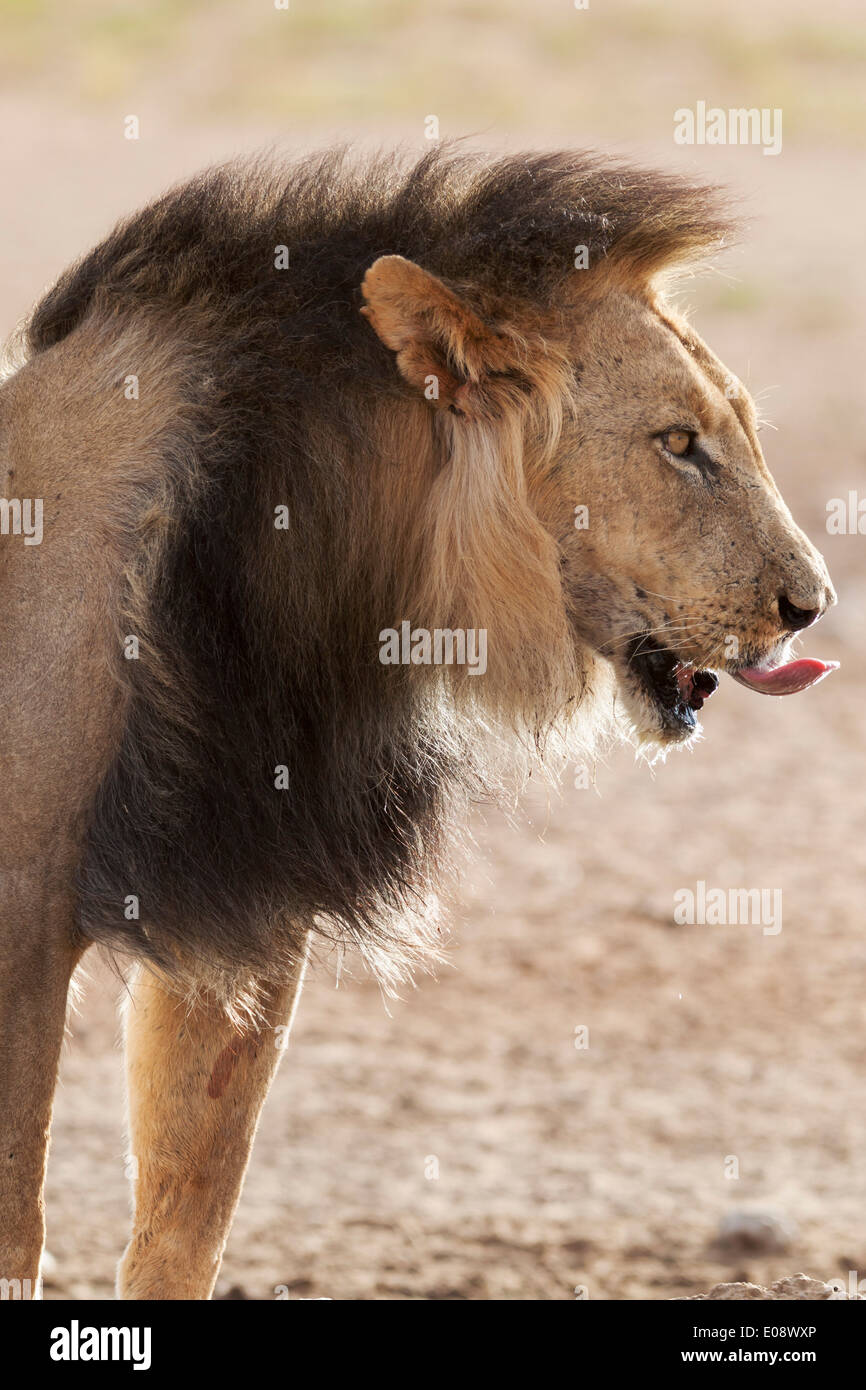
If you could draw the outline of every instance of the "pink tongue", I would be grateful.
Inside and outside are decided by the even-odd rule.
[[[778,667],[767,670],[752,668],[738,671],[734,676],[737,681],[751,689],[772,695],[778,696],[796,693],[812,686],[838,667],[838,662],[826,662],[811,658],[802,658]]]

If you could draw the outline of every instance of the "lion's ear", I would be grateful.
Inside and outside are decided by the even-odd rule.
[[[396,364],[405,381],[422,392],[432,404],[468,415],[484,414],[486,380],[493,374],[509,373],[516,364],[514,348],[509,338],[490,328],[443,282],[414,263],[398,255],[386,255],[376,260],[366,273],[361,287],[366,303],[360,312],[366,317],[382,342],[396,354]]]

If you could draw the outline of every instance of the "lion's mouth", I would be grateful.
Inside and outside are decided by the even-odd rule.
[[[662,646],[645,635],[631,642],[628,653],[628,667],[657,711],[664,728],[681,732],[692,732],[697,726],[696,714],[718,686],[719,678],[715,672],[685,663],[671,650]]]
[[[688,734],[697,728],[696,714],[719,684],[719,675],[712,670],[695,667],[645,634],[633,640],[628,647],[627,668],[657,712],[662,727],[673,733]],[[837,662],[828,662],[813,658],[800,658],[789,662],[757,665],[741,665],[735,669],[728,668],[734,679],[749,689],[772,695],[792,694],[809,688],[839,667]]]

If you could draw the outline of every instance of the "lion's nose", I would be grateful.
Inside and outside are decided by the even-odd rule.
[[[779,614],[783,627],[788,631],[799,631],[812,625],[821,617],[824,611],[824,606],[803,608],[793,603],[786,594],[781,594],[778,599]]]

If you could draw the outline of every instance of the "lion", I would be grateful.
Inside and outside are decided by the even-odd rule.
[[[622,737],[653,759],[697,739],[701,709],[723,672],[758,691],[784,695],[817,682],[833,663],[791,658],[790,643],[836,600],[822,557],[794,522],[764,463],[752,399],[671,305],[671,278],[698,265],[733,233],[723,195],[680,178],[581,153],[483,156],[437,147],[415,161],[329,151],[290,164],[236,163],[205,172],[132,217],[58,280],[17,336],[0,394],[0,449],[9,497],[44,506],[40,545],[5,527],[2,543],[0,754],[4,817],[0,888],[4,1065],[0,1077],[0,1275],[36,1284],[44,1238],[42,1180],[71,975],[87,949],[99,943],[133,964],[126,1032],[134,1227],[117,1275],[121,1298],[206,1300],[212,1294],[262,1106],[292,1020],[311,941],[356,947],[387,986],[441,949],[434,902],[464,801],[494,792],[503,745],[539,761]]]

